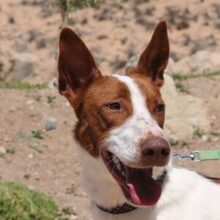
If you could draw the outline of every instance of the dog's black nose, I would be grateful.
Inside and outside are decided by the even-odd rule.
[[[169,158],[170,152],[170,147],[168,142],[164,139],[160,137],[155,137],[153,136],[146,139],[142,146],[141,152],[142,154],[142,159],[148,164],[152,166],[163,166],[167,164]]]

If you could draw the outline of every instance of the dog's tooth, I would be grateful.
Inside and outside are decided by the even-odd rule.
[[[113,160],[114,164],[117,164],[118,161],[116,157],[113,157]]]
[[[117,157],[113,157],[113,161],[118,170],[122,171],[121,170],[121,164]]]
[[[117,169],[120,170],[121,170],[121,166],[119,160],[116,164]]]
[[[116,164],[116,158],[114,156],[112,159],[115,164]]]
[[[116,162],[116,166],[119,171],[120,169],[118,162],[117,164]]]
[[[113,161],[116,165],[117,164],[119,163],[119,160],[115,157],[114,156]]]

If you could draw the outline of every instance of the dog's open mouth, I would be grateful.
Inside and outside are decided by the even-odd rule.
[[[108,151],[102,151],[101,155],[103,159],[106,166],[114,178],[121,187],[126,198],[129,201],[135,205],[142,206],[151,206],[157,203],[160,197],[162,189],[162,184],[163,174],[156,180],[152,179],[153,171],[153,167],[142,169],[132,168],[127,166],[120,161],[116,156]]]

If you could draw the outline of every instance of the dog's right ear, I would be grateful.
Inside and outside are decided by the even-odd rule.
[[[144,51],[141,55],[137,66],[137,72],[144,74],[148,76],[152,79],[152,81],[157,87],[161,87],[163,85],[164,79],[163,75],[169,59],[169,41],[167,31],[167,27],[166,22],[162,21],[157,25],[157,26],[151,39],[150,42]]]
[[[64,95],[69,101],[72,106],[75,107],[77,98],[82,90],[93,80],[97,77],[102,76],[96,65],[93,57],[86,46],[83,42],[72,30],[68,28],[64,28],[61,32],[60,36],[59,45],[59,52],[58,67],[59,77],[58,81],[60,94]]]

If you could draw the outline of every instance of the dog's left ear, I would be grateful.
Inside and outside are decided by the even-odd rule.
[[[156,86],[161,87],[163,84],[164,79],[163,78],[163,73],[167,65],[169,57],[169,42],[168,38],[166,22],[163,21],[158,24],[156,28],[149,44],[140,57],[137,67],[137,72],[142,73],[143,73],[149,76],[155,84]]]

